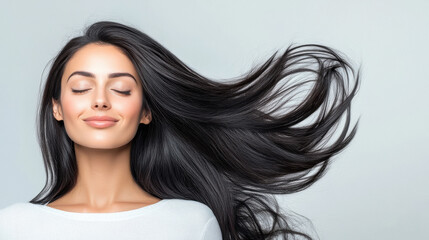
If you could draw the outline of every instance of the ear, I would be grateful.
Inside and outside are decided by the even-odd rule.
[[[53,115],[56,120],[59,121],[63,120],[62,113],[61,105],[59,103],[58,104],[56,100],[52,98],[53,111]]]
[[[150,123],[152,119],[152,116],[150,110],[149,112],[145,114],[144,112],[143,115],[140,121],[140,123],[146,124],[146,125]]]

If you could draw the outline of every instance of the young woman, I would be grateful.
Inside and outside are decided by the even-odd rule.
[[[291,218],[281,212],[274,195],[298,192],[310,186],[325,173],[332,157],[345,148],[355,135],[357,123],[348,136],[351,102],[357,91],[360,76],[337,51],[323,45],[308,45],[292,46],[278,56],[277,52],[264,63],[239,78],[225,82],[219,82],[200,75],[182,62],[159,43],[135,28],[114,22],[102,21],[90,25],[83,35],[70,40],[55,58],[44,87],[38,115],[38,134],[48,179],[43,190],[29,202],[14,204],[0,211],[0,239],[262,239],[291,239],[294,235],[311,239],[309,235],[293,226]],[[345,112],[347,117],[344,126],[336,140],[331,145],[327,144]],[[314,85],[300,102],[295,101],[299,87],[310,83]],[[317,119],[304,125],[305,120],[320,110]],[[351,92],[347,89],[351,78],[356,80]]]

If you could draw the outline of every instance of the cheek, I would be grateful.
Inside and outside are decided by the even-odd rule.
[[[88,107],[88,101],[90,100],[83,98],[74,98],[66,95],[62,100],[62,105],[64,117],[67,118],[71,119],[78,118],[81,114],[85,112],[85,111]]]
[[[112,108],[119,113],[126,119],[128,119],[131,121],[138,121],[140,111],[142,104],[140,98],[136,97],[129,97],[128,99],[121,101],[116,101],[113,105],[112,103]]]

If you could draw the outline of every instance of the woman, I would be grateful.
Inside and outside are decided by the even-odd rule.
[[[279,207],[273,194],[287,194],[303,190],[319,179],[326,171],[332,157],[346,147],[355,135],[357,124],[348,135],[351,101],[356,93],[359,81],[359,70],[352,91],[347,92],[348,82],[355,72],[347,61],[331,48],[319,45],[291,46],[278,57],[277,52],[264,63],[240,78],[223,83],[212,80],[195,72],[153,39],[135,28],[114,22],[102,21],[88,27],[84,35],[71,39],[55,58],[44,87],[38,118],[38,134],[47,174],[47,181],[43,190],[28,203],[17,203],[0,211],[0,238],[68,239],[274,239],[280,236],[284,239],[299,236],[311,239],[309,235],[292,226],[292,218],[280,212]],[[313,82],[314,86],[303,101],[288,110],[299,86]],[[334,144],[326,146],[326,135],[334,130],[345,112],[347,117],[344,127]],[[315,122],[302,126],[303,121],[320,109],[320,114]],[[306,81],[292,82],[297,77],[307,77]]]

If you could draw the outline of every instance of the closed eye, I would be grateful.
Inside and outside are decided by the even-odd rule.
[[[130,90],[126,91],[113,90],[124,95],[130,95],[131,90],[130,92]],[[82,93],[90,89],[77,90],[73,89],[72,88],[72,92],[77,93]]]
[[[113,90],[115,91],[125,95],[130,95],[130,91],[131,93],[130,89],[129,91],[123,91]]]
[[[72,92],[77,93],[81,93],[86,91],[90,89],[78,90],[72,89]]]

